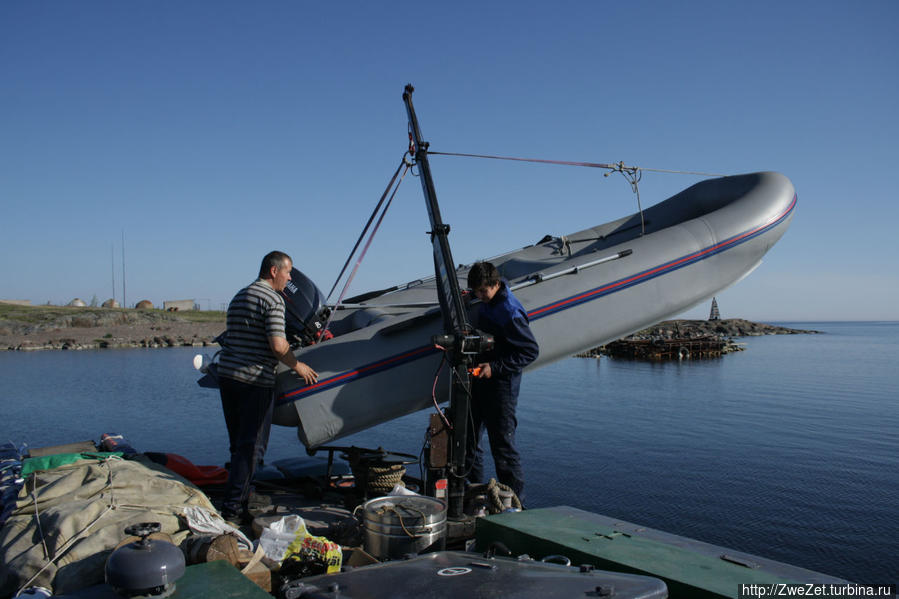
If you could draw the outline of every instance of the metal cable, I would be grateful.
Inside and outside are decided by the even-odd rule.
[[[621,162],[616,164],[587,162],[583,161],[568,161],[514,157],[465,153],[445,152],[433,151],[429,150],[428,155],[438,155],[456,157],[464,157],[527,162],[536,163],[608,169],[613,171],[624,169],[634,169],[644,171],[675,174],[683,174],[716,177],[728,176],[723,174],[692,171],[650,168],[646,167],[628,166]]]
[[[347,259],[326,298],[326,302],[331,297],[346,269],[356,252],[376,215],[380,209],[389,191],[393,185],[400,171],[405,163],[405,153],[403,158],[398,166],[389,183],[369,218]]]

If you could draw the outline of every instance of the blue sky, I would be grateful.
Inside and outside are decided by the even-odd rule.
[[[218,308],[254,276],[263,253],[279,247],[327,291],[406,147],[406,116],[400,93],[411,81],[424,137],[438,150],[633,164],[648,167],[732,174],[762,170],[778,170],[792,179],[801,200],[791,228],[757,271],[718,297],[723,316],[766,320],[864,319],[899,320],[899,213],[890,174],[899,162],[899,2],[456,2],[450,3],[302,2],[2,2],[0,11],[0,298],[59,303],[112,297],[122,299],[121,238],[124,230],[128,301],[196,298],[203,308]],[[634,212],[634,196],[621,176],[604,178],[595,170],[434,157],[431,164],[457,262],[468,262],[535,242],[545,234],[566,234]],[[432,271],[426,213],[418,180],[406,179],[353,285],[354,293],[411,280]],[[699,180],[693,176],[646,173],[640,187],[644,205],[653,204]],[[686,316],[707,316],[705,305]]]

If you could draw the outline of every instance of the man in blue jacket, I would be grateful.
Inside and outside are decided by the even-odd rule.
[[[539,347],[530,329],[527,314],[493,264],[488,262],[477,262],[470,268],[467,283],[473,294],[481,303],[475,306],[473,324],[477,328],[494,336],[494,349],[481,356],[472,385],[471,411],[474,428],[468,438],[467,465],[469,483],[484,483],[483,452],[480,440],[486,427],[499,482],[509,486],[523,503],[524,482],[519,453],[515,446],[515,433],[517,425],[516,410],[522,370],[538,357]]]

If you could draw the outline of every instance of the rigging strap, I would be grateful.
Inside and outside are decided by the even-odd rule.
[[[341,272],[328,295],[330,297],[344,273],[348,265],[377,214],[380,210],[380,214],[364,246],[361,251],[351,272],[347,279],[335,305],[340,305],[349,287],[383,220],[390,205],[411,165],[404,154],[403,158],[380,199],[349,256]],[[322,337],[327,330],[336,310],[332,310],[322,330]],[[402,175],[397,179],[401,169],[403,169]],[[387,197],[387,204],[383,203]],[[393,188],[392,193],[389,191]],[[383,210],[380,209],[384,205]]]
[[[403,166],[406,162],[406,157],[404,153],[403,158],[398,166],[382,196],[374,209],[348,257],[326,298],[326,303],[333,293],[346,270],[352,258],[355,254],[359,246],[367,232],[376,215],[380,209],[389,191],[393,185]]]

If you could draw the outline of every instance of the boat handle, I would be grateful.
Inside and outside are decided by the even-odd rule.
[[[525,281],[509,287],[513,292],[524,287],[553,279],[568,274],[575,274],[581,270],[629,256],[634,252],[630,249],[626,249],[612,255],[603,257],[596,260],[564,269],[553,273],[545,274],[539,273],[532,275]]]
[[[566,566],[571,566],[571,560],[567,556],[561,555],[548,555],[541,559],[541,562],[548,563],[560,564]]]

